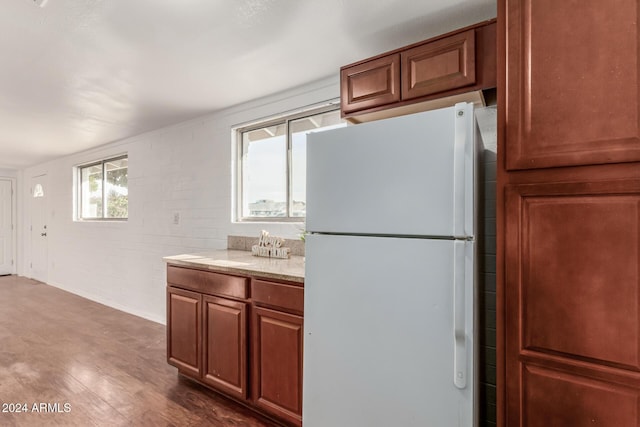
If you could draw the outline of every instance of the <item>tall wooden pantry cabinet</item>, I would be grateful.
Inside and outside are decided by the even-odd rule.
[[[640,426],[640,74],[639,2],[635,0],[580,0],[498,0],[498,92],[499,114],[497,199],[498,207],[498,424],[505,426]]]

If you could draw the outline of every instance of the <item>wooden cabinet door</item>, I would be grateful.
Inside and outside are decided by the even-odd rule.
[[[629,180],[509,185],[506,190],[505,269],[506,426],[640,426],[640,179]]]
[[[197,293],[180,289],[167,287],[167,357],[168,363],[174,365],[182,372],[191,376],[200,377],[201,373],[201,322],[202,296]]]
[[[203,346],[204,350],[203,361],[203,381],[209,385],[237,398],[246,399],[247,395],[247,340],[246,329],[247,303],[239,302],[211,296],[203,296]]]
[[[401,53],[401,80],[402,84],[401,99],[407,100],[472,85],[476,82],[475,41],[475,29],[467,31],[410,49]]]
[[[253,397],[255,404],[264,410],[269,412],[296,425],[301,425],[302,403],[302,383],[303,317],[259,307],[253,307],[252,321],[252,356],[253,360],[252,383]]]
[[[507,29],[505,38],[506,48],[506,162],[508,170],[529,169],[562,166],[627,162],[640,160],[640,30],[639,26],[640,4],[637,0],[617,0],[609,5],[597,0],[575,2],[551,0],[501,0],[505,7],[502,20]]]
[[[341,110],[345,113],[376,107],[399,101],[400,97],[400,54],[394,54],[341,69]]]

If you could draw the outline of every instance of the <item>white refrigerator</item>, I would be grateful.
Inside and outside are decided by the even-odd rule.
[[[383,120],[309,135],[307,149],[307,228],[304,302],[303,427],[387,427],[391,426],[448,427],[477,425],[475,250],[476,123],[472,104],[460,103],[454,107]]]

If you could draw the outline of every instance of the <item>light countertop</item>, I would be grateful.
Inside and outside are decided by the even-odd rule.
[[[304,256],[292,256],[288,259],[269,258],[253,256],[250,251],[232,250],[218,250],[203,253],[177,255],[164,257],[163,260],[168,264],[176,266],[202,268],[213,271],[234,274],[244,274],[256,277],[276,279],[304,283]]]

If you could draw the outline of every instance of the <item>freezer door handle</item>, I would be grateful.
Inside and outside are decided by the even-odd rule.
[[[453,208],[454,216],[454,237],[465,237],[473,234],[474,194],[474,141],[474,115],[473,104],[459,103],[455,105],[455,128],[453,176],[454,194]]]
[[[454,321],[454,383],[457,388],[462,389],[466,388],[467,370],[467,350],[466,329],[465,325],[466,321],[465,316],[466,307],[465,294],[465,274],[466,270],[465,265],[465,242],[455,242],[454,247],[455,252],[454,285],[454,305],[453,309]]]

